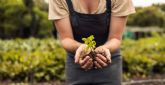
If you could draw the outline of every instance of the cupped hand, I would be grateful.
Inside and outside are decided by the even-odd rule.
[[[93,59],[89,56],[85,56],[84,58],[80,58],[79,63],[82,69],[89,70],[93,68]]]
[[[86,50],[87,46],[86,44],[81,44],[77,50],[76,49],[75,59],[75,63],[77,63],[78,65],[80,58],[82,58],[89,54],[90,52],[90,50]]]
[[[94,63],[96,67],[94,68],[101,68],[106,67],[110,62],[111,64],[111,54],[108,48],[101,46],[100,46],[96,48],[95,50],[96,54],[96,57]]]
[[[88,55],[91,51],[89,48],[87,51],[86,47],[87,49],[87,45],[85,44],[84,44],[80,45],[80,46],[76,51],[75,58],[75,62],[76,64],[80,64],[82,66],[80,67],[86,70],[88,70],[92,68],[93,66],[93,59],[89,56]]]

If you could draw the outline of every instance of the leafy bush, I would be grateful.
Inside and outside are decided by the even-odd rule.
[[[165,41],[165,37],[153,37],[151,38],[146,38],[138,40],[139,41],[133,40],[125,40],[123,43],[122,49],[123,59],[123,69],[125,74],[124,76],[125,78],[141,76],[141,77],[145,77],[150,75],[154,73],[161,74],[165,73],[165,68],[164,70],[165,62],[165,44],[163,44]]]
[[[51,38],[47,39],[37,39],[31,38],[30,39],[26,39],[4,40],[0,40],[0,79],[2,80],[6,80],[11,79],[9,80],[25,81],[29,81],[30,78],[33,78],[33,80],[38,81],[62,80],[65,80],[64,74],[65,60],[65,56],[66,54],[63,48],[60,46],[59,41]],[[158,37],[146,38],[142,39],[135,41],[137,40],[124,40],[123,43],[121,50],[122,50],[123,60],[123,66],[124,78],[127,79],[135,77],[145,77],[150,75],[154,73],[161,74],[165,73],[165,44],[163,44],[165,41],[165,36],[161,37],[157,36]]]
[[[0,79],[4,79],[21,80],[27,81],[32,77],[36,80],[40,81],[41,80],[50,80],[56,79],[60,80],[64,79],[64,67],[65,53],[64,49],[61,48],[58,41],[53,39],[43,39],[45,40],[36,39],[30,38],[32,39],[23,40],[19,39],[13,40],[0,41],[0,77],[1,77]]]

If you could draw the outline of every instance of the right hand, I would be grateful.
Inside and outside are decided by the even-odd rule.
[[[75,59],[75,63],[79,64],[82,66],[80,67],[86,70],[88,70],[92,68],[93,66],[93,61],[91,57],[87,55],[92,51],[90,50],[86,50],[87,45],[85,44],[84,44],[80,45],[80,47],[76,50]]]
[[[110,49],[105,48],[107,47],[100,46],[95,49],[96,55],[96,61],[94,63],[96,67],[94,68],[101,68],[105,67],[109,64],[111,63],[111,54],[109,50]]]

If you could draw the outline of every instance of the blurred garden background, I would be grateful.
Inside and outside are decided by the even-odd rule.
[[[60,45],[55,28],[52,23],[53,22],[48,20],[48,3],[44,0],[0,0],[0,85],[22,85],[27,84],[40,85],[62,85],[65,81],[64,69],[65,65],[65,56],[66,54],[64,50]],[[123,43],[121,48],[123,57],[123,84],[128,85],[165,85],[165,3],[161,3],[157,4],[154,4],[150,6],[142,7],[138,6],[136,9],[137,13],[129,16],[128,23],[125,32],[123,36]]]

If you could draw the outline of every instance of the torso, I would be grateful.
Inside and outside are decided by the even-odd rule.
[[[83,7],[85,11],[86,10],[87,13],[90,14],[98,9],[100,1],[101,0],[79,0],[80,4],[81,2],[82,9]]]
[[[72,0],[73,5],[75,10],[76,11],[80,13],[89,14],[97,14],[104,13],[106,9],[105,3],[106,5],[106,0]],[[67,6],[66,4],[65,6]]]
[[[110,16],[110,10],[109,9],[111,9],[110,5],[109,6],[105,5],[107,6],[107,10],[109,10],[109,11],[103,12],[105,13],[97,14],[92,14],[91,12],[95,11],[99,4],[99,1],[101,0],[96,0],[95,3],[92,3],[92,1],[94,2],[93,0],[89,1],[85,0],[79,0],[83,2],[80,3],[84,5],[83,6],[87,11],[88,9],[88,13],[87,14],[83,13],[75,12],[76,10],[69,4],[68,4],[70,11],[70,16],[72,27],[74,38],[77,41],[83,43],[82,38],[87,37],[91,36],[89,35],[94,35],[96,43],[97,43],[96,46],[99,46],[104,44],[107,40],[107,39],[109,32],[109,25],[110,21],[109,23]],[[72,3],[74,1],[68,0],[67,1],[68,3]],[[110,3],[110,0],[106,0],[108,1],[107,4],[111,4]],[[73,4],[74,6],[74,3]],[[73,10],[75,11],[72,11]]]

